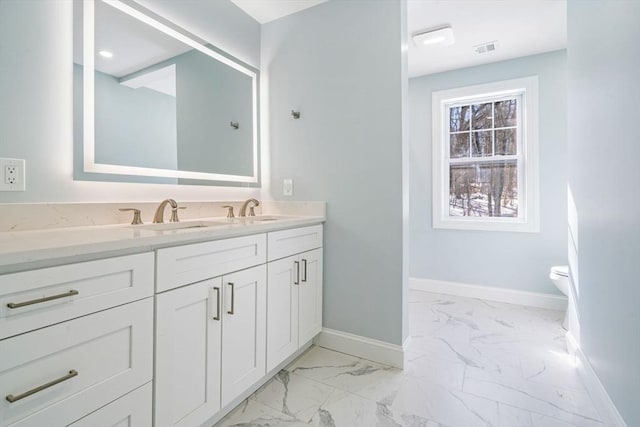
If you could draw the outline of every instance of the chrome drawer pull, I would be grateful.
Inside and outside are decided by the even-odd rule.
[[[303,275],[302,282],[306,282],[307,280],[307,261],[306,259],[302,259],[302,264],[304,269],[303,271]]]
[[[12,403],[37,393],[41,391],[63,382],[72,378],[78,375],[78,372],[75,370],[70,370],[67,375],[35,388],[23,393],[16,396],[10,394],[6,396],[6,400]]]
[[[45,302],[77,295],[80,293],[76,290],[71,290],[61,294],[51,296],[18,303],[8,303],[7,306],[11,309],[19,308],[31,305]]]
[[[234,283],[230,282],[229,281],[228,285],[231,286],[231,307],[229,311],[227,311],[228,314],[233,315],[234,313],[234,305],[235,307],[234,300]]]
[[[213,317],[213,320],[220,320],[220,289],[221,288],[217,287],[212,288],[216,291],[216,301],[217,312],[216,316]]]

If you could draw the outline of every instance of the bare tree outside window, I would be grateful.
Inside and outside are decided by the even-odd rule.
[[[518,161],[515,157],[518,153],[518,99],[514,98],[464,105],[457,105],[449,108],[449,216],[500,217],[518,217]]]

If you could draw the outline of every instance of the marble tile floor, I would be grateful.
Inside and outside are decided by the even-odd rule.
[[[411,290],[409,303],[411,339],[408,350],[408,364],[403,371],[363,359],[314,346],[291,364],[218,423],[216,427],[316,426],[325,427],[397,427],[401,426],[432,427],[440,426],[457,427],[491,426],[496,427],[589,427],[604,426],[578,376],[571,357],[567,354],[562,321],[562,312]]]

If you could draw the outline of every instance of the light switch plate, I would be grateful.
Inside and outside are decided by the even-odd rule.
[[[292,196],[293,194],[293,179],[289,178],[287,178],[283,180],[283,195],[286,196]]]
[[[25,160],[21,159],[0,158],[0,191],[25,191]]]

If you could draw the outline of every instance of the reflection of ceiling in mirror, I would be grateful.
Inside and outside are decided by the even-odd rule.
[[[119,81],[122,85],[136,89],[142,87],[143,87],[175,97],[176,95],[176,64],[172,64],[168,66],[126,79]]]
[[[132,17],[100,1],[95,1],[95,16],[95,70],[117,77],[122,77],[189,51],[191,47]],[[113,58],[104,58],[97,54],[102,49],[113,53]],[[75,32],[73,37],[81,39],[82,35]],[[74,40],[75,45],[80,47],[79,40]],[[75,63],[81,63],[78,58],[74,58]],[[77,16],[73,19],[81,19],[81,16]]]
[[[232,2],[251,16],[261,24],[269,22],[284,16],[292,14],[325,2],[328,0],[231,0]]]

